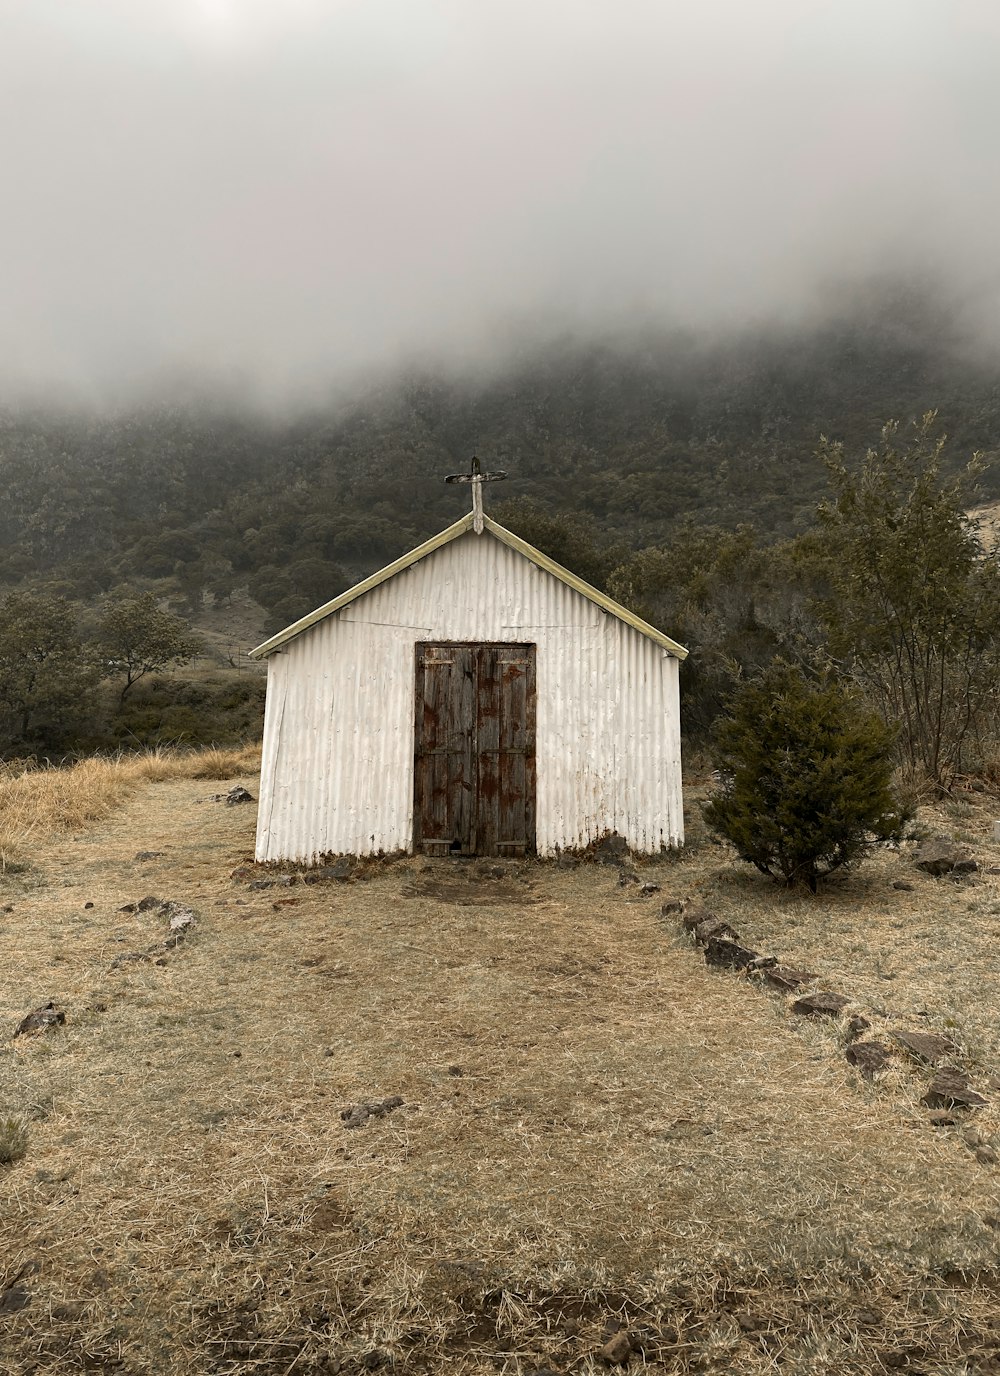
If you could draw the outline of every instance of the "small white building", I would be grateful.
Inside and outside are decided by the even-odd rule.
[[[251,655],[269,660],[256,858],[313,863],[324,856],[405,852],[550,856],[617,832],[635,852],[655,853],[683,842],[678,673],[685,649],[483,514],[477,483],[475,512],[257,647]]]

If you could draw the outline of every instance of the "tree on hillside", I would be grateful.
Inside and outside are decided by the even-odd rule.
[[[821,452],[827,464],[833,495],[820,509],[821,545],[830,592],[819,605],[833,657],[889,723],[898,724],[900,750],[905,764],[943,788],[970,764],[970,748],[983,730],[997,728],[997,685],[1000,680],[1000,569],[995,551],[983,548],[976,525],[964,511],[970,486],[982,468],[977,456],[953,479],[942,475],[943,436],[937,432],[935,414],[927,413],[904,443],[895,422],[884,427],[881,444],[854,470],[845,465],[842,446],[823,441]]]
[[[146,675],[171,665],[186,663],[203,651],[203,643],[182,618],[159,608],[152,592],[136,596],[112,598],[105,604],[95,638],[95,646],[106,676],[125,676],[119,699],[123,703],[135,684]]]
[[[77,631],[73,607],[65,599],[21,591],[10,593],[0,605],[0,748],[61,749],[93,708],[93,696],[100,674],[92,653],[83,645]]]
[[[740,858],[790,886],[802,883],[815,891],[821,878],[835,870],[858,863],[879,840],[899,839],[908,816],[891,793],[894,734],[854,693],[835,682],[813,683],[801,670],[779,661],[760,678],[741,687],[731,701],[729,711],[716,726],[712,758],[724,784],[704,809],[707,825],[734,845]]]
[[[686,523],[673,533],[668,544],[639,551],[614,571],[608,584],[611,595],[686,646],[690,653],[681,670],[682,704],[685,734],[694,739],[705,740],[737,682],[763,672],[779,652],[790,654],[804,610],[804,598],[796,593],[797,573],[783,547],[769,548],[758,542],[754,528],[744,525],[732,530]]]

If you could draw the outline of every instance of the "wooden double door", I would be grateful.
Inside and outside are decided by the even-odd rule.
[[[522,855],[535,849],[535,722],[536,709],[535,646],[530,644],[418,642],[416,649],[414,849],[427,854]]]

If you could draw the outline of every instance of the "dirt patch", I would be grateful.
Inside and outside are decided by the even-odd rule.
[[[463,906],[507,908],[530,906],[545,900],[534,893],[531,881],[525,877],[517,880],[485,878],[472,874],[455,877],[450,875],[431,874],[420,876],[400,888],[400,896],[411,899],[430,900]]]

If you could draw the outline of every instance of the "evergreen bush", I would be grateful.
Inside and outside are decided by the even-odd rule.
[[[819,880],[832,871],[858,863],[879,842],[899,838],[909,817],[894,795],[891,783],[895,735],[876,714],[865,708],[854,692],[834,681],[815,683],[798,669],[778,661],[759,679],[744,685],[731,700],[728,713],[716,726],[712,756],[723,786],[704,808],[707,826],[734,845],[741,859],[790,886],[803,883],[815,892]]]

